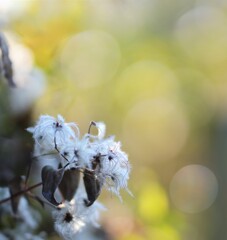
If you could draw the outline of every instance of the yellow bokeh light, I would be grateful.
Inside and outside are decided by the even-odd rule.
[[[148,99],[165,96],[165,97],[169,96],[173,97],[176,93],[178,87],[176,78],[173,72],[169,68],[162,64],[157,62],[146,60],[148,61],[140,61],[133,64],[125,69],[118,80],[117,85],[115,90],[116,94],[116,98],[119,103],[124,103],[124,105],[128,107],[135,102],[140,101],[138,100]]]
[[[151,223],[155,223],[161,221],[167,215],[168,211],[168,200],[166,194],[164,190],[158,183],[154,182],[143,186],[139,195],[138,204],[138,210],[141,217],[146,221]]]
[[[158,240],[179,240],[181,239],[179,233],[172,227],[168,225],[164,225],[159,227],[153,228],[151,228],[149,232],[149,238],[147,239]]]

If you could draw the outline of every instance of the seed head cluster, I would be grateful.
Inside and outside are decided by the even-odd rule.
[[[127,154],[121,150],[121,143],[116,141],[114,136],[105,137],[106,125],[102,122],[91,122],[87,133],[80,137],[80,132],[77,124],[72,122],[66,123],[63,117],[59,115],[55,118],[48,115],[41,115],[35,126],[27,129],[33,135],[34,141],[34,156],[41,158],[45,158],[45,164],[49,164],[47,160],[54,157],[58,161],[58,166],[62,166],[67,172],[75,169],[82,173],[84,183],[80,183],[73,198],[65,200],[63,199],[62,203],[58,205],[58,209],[53,211],[53,216],[55,220],[55,228],[60,235],[66,239],[73,239],[76,233],[82,229],[88,222],[97,226],[99,211],[105,209],[102,205],[96,201],[103,187],[115,194],[121,199],[120,190],[124,189],[131,194],[127,185],[131,168],[129,163]],[[91,127],[97,128],[97,135],[91,133]]]

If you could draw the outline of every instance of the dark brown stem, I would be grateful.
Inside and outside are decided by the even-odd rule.
[[[18,192],[14,194],[7,198],[1,200],[0,203],[1,204],[5,203],[6,202],[11,200],[11,199],[23,194],[29,191],[42,185],[42,182],[41,182],[39,183],[38,183],[25,189]]]
[[[56,132],[58,131],[55,131],[54,139],[54,143],[56,151],[60,154],[60,156],[64,158],[68,163],[70,161],[62,154],[60,152],[57,145],[56,138]]]
[[[88,133],[89,134],[90,134],[91,128],[92,126],[96,126],[96,125],[94,121],[91,121],[89,126]]]
[[[28,180],[29,178],[32,165],[32,158],[29,162],[29,164],[26,175],[25,182],[25,187],[27,187]]]

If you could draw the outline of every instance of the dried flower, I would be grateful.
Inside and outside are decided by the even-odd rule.
[[[96,201],[104,185],[108,190],[114,193],[121,199],[120,190],[125,189],[131,194],[127,186],[131,167],[129,163],[127,154],[121,150],[121,143],[115,141],[115,136],[105,137],[106,125],[102,122],[91,122],[88,132],[81,139],[79,136],[79,129],[75,123],[66,123],[61,115],[56,118],[46,115],[40,117],[35,126],[27,129],[32,134],[35,141],[35,155],[49,154],[54,153],[53,157],[60,163],[59,168],[52,168],[47,162],[42,170],[43,196],[52,204],[57,206],[57,210],[53,210],[53,216],[55,223],[55,230],[65,239],[74,239],[77,233],[81,231],[86,224],[98,225],[99,212],[105,208]],[[63,199],[62,204],[55,200],[55,191],[59,186]],[[90,134],[90,130],[93,125],[99,130],[97,135]],[[80,172],[84,174],[83,178],[84,184],[79,184]],[[76,192],[75,196],[72,195]]]

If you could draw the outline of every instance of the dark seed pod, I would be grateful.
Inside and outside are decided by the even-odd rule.
[[[63,196],[65,200],[70,201],[71,201],[75,194],[79,184],[80,177],[80,173],[78,169],[69,169],[71,170],[66,170],[63,177],[61,182],[58,187]]]
[[[57,170],[53,169],[53,167],[46,165],[48,166],[43,167],[42,172],[42,182],[43,186],[42,191],[43,196],[51,203],[54,205],[58,205],[61,204],[57,202],[54,196],[54,194],[61,181],[62,180],[65,169],[63,168]]]
[[[103,185],[103,181],[99,178],[98,177],[95,172],[87,169],[84,172],[84,176],[83,178],[88,199],[85,199],[84,201],[86,206],[88,207],[92,205],[98,197],[100,195],[102,186]]]

